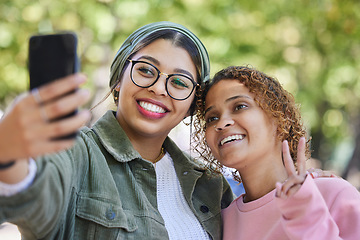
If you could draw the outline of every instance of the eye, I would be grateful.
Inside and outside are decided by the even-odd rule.
[[[146,76],[150,76],[150,77],[154,76],[154,72],[152,71],[150,70],[152,69],[146,68],[139,68],[138,71],[141,75]]]
[[[171,84],[174,88],[181,89],[188,89],[191,83],[191,81],[185,77],[177,75],[176,76],[172,76],[169,80]]]
[[[206,125],[209,125],[220,118],[216,117],[217,116],[211,116],[206,118],[205,117]]]
[[[156,71],[152,66],[144,64],[137,66],[136,71],[138,74],[144,77],[148,77],[151,78],[155,76],[156,76]]]
[[[238,104],[236,105],[235,106],[234,111],[237,111],[248,107],[244,104]]]

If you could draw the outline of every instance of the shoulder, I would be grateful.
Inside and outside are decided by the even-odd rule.
[[[76,143],[74,146],[75,150],[77,148],[87,148],[92,147],[95,145],[99,145],[97,144],[96,144],[96,140],[97,136],[96,135],[92,129],[88,127],[83,127],[78,133],[77,140],[76,138]]]
[[[241,196],[238,197],[234,200],[225,208],[221,210],[223,216],[226,216],[231,215],[238,211],[239,210],[237,205],[238,203],[238,201],[242,201],[243,197]]]
[[[96,134],[93,132],[91,128],[87,127],[83,127],[83,128],[79,130],[76,139],[75,143],[72,147],[65,151],[57,153],[62,158],[67,158],[71,160],[77,167],[81,167],[78,165],[87,164],[88,159],[93,155],[101,152],[100,149]]]
[[[358,239],[360,232],[357,228],[353,228],[360,225],[360,194],[358,190],[352,185],[348,182],[343,179],[339,178],[316,178],[315,181],[326,203],[332,218],[333,218],[339,228],[340,236],[344,239]]]
[[[356,188],[351,184],[347,181],[341,178],[335,177],[318,177],[320,178],[315,178],[314,180],[318,188],[323,191],[333,191],[337,192],[347,188],[354,188],[356,191]]]
[[[352,184],[345,180],[341,178],[333,177],[323,177],[319,178],[315,178],[314,180],[320,192],[323,196],[325,200],[330,199],[334,199],[332,200],[339,199],[349,200],[354,199],[358,199],[360,204],[360,194],[359,192]]]

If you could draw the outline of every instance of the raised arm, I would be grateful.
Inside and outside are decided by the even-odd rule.
[[[284,164],[289,176],[287,180],[282,184],[278,183],[276,187],[277,204],[282,215],[282,224],[289,238],[298,240],[323,239],[358,239],[360,232],[352,226],[358,226],[360,222],[360,194],[350,183],[338,178],[319,178],[314,180],[310,174],[306,175],[305,166],[304,141],[302,138],[299,142],[297,162],[297,172],[292,161],[287,143],[284,141],[283,148]]]
[[[75,139],[65,140],[53,140],[54,138],[66,135],[75,131],[85,124],[89,120],[90,116],[89,111],[80,111],[75,115],[71,117],[57,121],[52,122],[52,120],[70,113],[85,103],[89,98],[89,94],[87,90],[80,89],[76,90],[80,85],[86,81],[86,77],[81,74],[76,74],[55,81],[36,90],[18,97],[13,104],[0,121],[0,181],[11,184],[16,183],[24,179],[27,174],[28,164],[28,159],[42,155],[59,151],[71,147]],[[71,94],[63,95],[74,90]]]

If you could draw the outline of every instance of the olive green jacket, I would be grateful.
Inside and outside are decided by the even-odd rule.
[[[109,111],[91,128],[85,128],[81,130],[75,146],[69,150],[53,155],[47,156],[37,160],[37,173],[33,184],[27,189],[20,193],[13,196],[0,198],[0,222],[8,221],[18,225],[24,239],[107,239],[168,239],[168,235],[162,218],[157,208],[156,185],[156,175],[153,165],[149,162],[142,159],[138,152],[134,150],[131,143],[115,118],[113,112]],[[234,198],[233,194],[226,180],[221,176],[212,175],[198,166],[181,151],[171,139],[167,138],[163,146],[173,159],[177,175],[181,185],[183,193],[190,207],[204,228],[213,239],[221,239],[221,208],[227,207]]]

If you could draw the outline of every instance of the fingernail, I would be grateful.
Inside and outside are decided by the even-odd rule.
[[[90,119],[91,117],[91,112],[88,110],[83,110],[79,113],[86,119]]]
[[[88,97],[90,95],[90,91],[87,89],[81,89],[79,90],[79,94],[80,94],[84,97]]]
[[[313,172],[309,174],[313,177],[311,178],[315,178],[319,177],[319,174],[317,172]]]
[[[87,78],[85,74],[81,73],[77,73],[75,76],[78,83],[82,83],[86,81]]]

